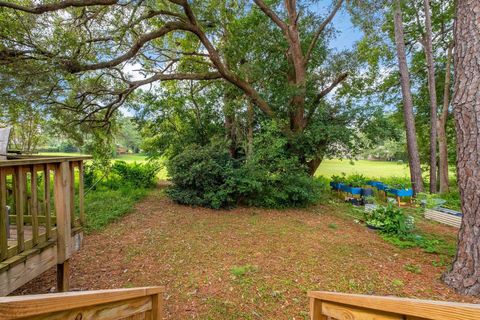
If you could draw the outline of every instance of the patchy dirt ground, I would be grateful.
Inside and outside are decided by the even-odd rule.
[[[161,285],[165,287],[165,305],[168,319],[307,319],[308,303],[306,296],[307,290],[322,290],[473,302],[479,301],[457,295],[445,286],[439,279],[447,264],[439,255],[425,253],[419,249],[400,249],[386,242],[374,232],[354,222],[352,218],[345,215],[345,207],[341,205],[319,206],[305,210],[268,210],[249,208],[240,208],[229,211],[219,211],[181,206],[171,202],[159,190],[137,205],[132,213],[98,233],[87,235],[84,248],[72,258],[71,288],[79,290]],[[15,294],[47,293],[55,285],[55,271],[51,270],[18,290]],[[451,241],[455,240],[455,229],[431,223],[422,222],[421,227],[442,235]]]

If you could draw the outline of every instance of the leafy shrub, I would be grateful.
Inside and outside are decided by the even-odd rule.
[[[396,189],[409,189],[412,187],[411,183],[410,178],[406,177],[401,177],[391,176],[393,177],[383,178],[380,181],[387,185],[391,188]]]
[[[112,173],[120,177],[120,184],[127,184],[134,187],[141,188],[146,188],[150,187],[154,185],[156,180],[156,176],[161,169],[161,165],[157,162],[151,161],[144,163],[127,163],[123,161],[116,161],[112,167]]]
[[[268,127],[264,132],[260,133],[255,137],[254,144],[254,154],[239,168],[235,170],[234,181],[238,194],[239,200],[253,206],[275,208],[298,207],[305,206],[316,202],[320,199],[321,191],[330,189],[326,180],[316,179],[307,174],[306,169],[301,166],[297,157],[288,150],[288,140],[274,127]]]
[[[346,177],[344,182],[348,185],[352,187],[361,187],[366,185],[369,180],[368,178],[361,174],[353,174]]]
[[[400,208],[397,207],[392,204],[388,204],[387,206],[382,206],[370,211],[365,212],[365,218],[367,225],[375,227],[381,230],[382,233],[390,235],[405,235],[410,233],[414,229],[413,217],[405,215]]]
[[[256,136],[254,142],[254,152],[248,159],[234,160],[230,155],[224,143],[214,142],[204,146],[192,145],[176,156],[168,160],[167,167],[173,186],[167,192],[173,200],[183,204],[220,208],[231,207],[241,203],[254,206],[276,208],[280,208],[304,206],[318,201],[322,190],[329,190],[327,179],[316,179],[308,175],[305,168],[301,166],[297,157],[288,151],[287,140],[280,134],[276,128],[269,128]]]
[[[167,194],[175,201],[182,204],[215,208],[229,207],[235,204],[235,189],[232,183],[231,177],[233,173],[233,161],[224,144],[216,142],[205,146],[192,145],[184,149],[184,151],[167,161],[167,167],[173,186],[167,190]]]

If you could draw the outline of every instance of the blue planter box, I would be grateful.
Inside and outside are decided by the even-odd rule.
[[[349,193],[353,195],[360,195],[362,190],[362,188],[356,187],[351,187],[346,185],[342,185],[341,191],[342,190],[344,192]]]
[[[343,183],[335,182],[330,182],[330,185],[333,190],[341,190],[341,185],[342,187]]]
[[[358,187],[350,187],[350,192],[348,193],[351,193],[353,195],[361,195],[362,193],[362,188]]]
[[[383,185],[383,183],[378,181],[369,181],[368,180],[367,185],[369,185],[373,187],[377,187],[377,185]]]
[[[388,188],[388,186],[382,183],[377,183],[375,186],[378,190],[383,191],[387,190]]]
[[[413,195],[413,190],[411,189],[389,189],[391,188],[387,189],[387,192],[399,197],[412,197]]]

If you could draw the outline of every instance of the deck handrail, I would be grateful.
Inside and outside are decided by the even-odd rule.
[[[87,155],[81,156],[60,156],[38,155],[8,155],[8,160],[0,160],[0,167],[12,167],[17,166],[28,165],[53,164],[63,162],[70,162],[83,161],[88,160],[93,158]]]
[[[437,301],[402,298],[339,293],[319,291],[312,291],[307,294],[310,299],[310,320],[334,319],[338,320],[355,319],[383,319],[387,320],[416,319],[420,318],[423,320],[429,319],[442,320],[476,320],[480,319],[480,305]]]
[[[100,320],[131,319],[159,320],[163,318],[162,302],[163,288],[159,287],[144,287],[139,288],[104,290],[71,292],[48,294],[6,297],[0,299],[0,320],[21,319],[96,319]]]

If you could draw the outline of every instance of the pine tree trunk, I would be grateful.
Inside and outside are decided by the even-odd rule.
[[[454,65],[455,73],[453,102],[452,102],[457,134],[457,171],[463,217],[458,237],[457,252],[451,271],[444,275],[445,282],[462,294],[475,295],[480,295],[480,178],[480,59],[480,35],[478,23],[480,19],[480,0],[458,0],[456,11]]]
[[[446,131],[446,125],[449,113],[450,95],[451,73],[452,45],[450,45],[448,49],[447,55],[446,68],[444,88],[444,95],[443,108],[440,116],[438,120],[438,128],[437,132],[438,136],[439,152],[439,171],[440,193],[449,193],[449,174],[448,153]]]
[[[406,129],[406,137],[412,186],[415,193],[423,192],[424,188],[421,172],[420,159],[418,149],[414,116],[413,109],[413,101],[411,92],[410,81],[404,38],[403,24],[400,0],[396,0],[395,3],[394,22],[395,30],[395,39],[397,50],[400,77],[403,99],[403,110]]]
[[[436,92],[435,69],[433,53],[431,17],[429,0],[424,0],[425,22],[426,31],[425,36],[425,51],[428,73],[428,85],[430,101],[430,193],[436,193],[437,189],[436,171],[437,163],[437,99]]]

